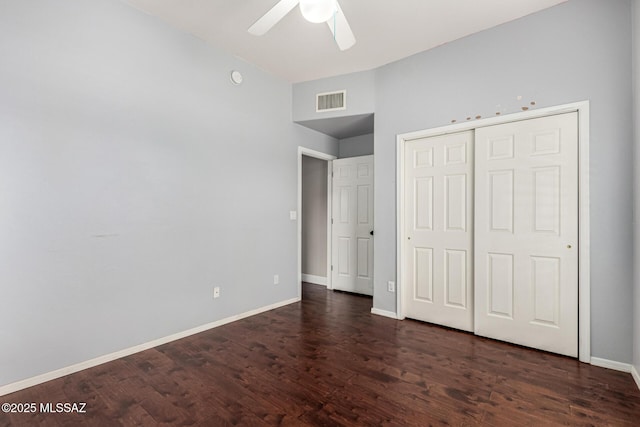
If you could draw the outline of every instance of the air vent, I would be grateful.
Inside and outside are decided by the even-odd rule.
[[[341,110],[346,110],[346,90],[333,92],[321,93],[316,95],[316,112],[323,112]]]

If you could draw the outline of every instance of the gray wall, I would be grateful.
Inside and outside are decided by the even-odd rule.
[[[339,158],[344,158],[362,156],[374,154],[374,133],[352,137],[339,140]]]
[[[633,54],[634,66],[633,70],[634,82],[634,151],[635,179],[634,198],[635,202],[634,217],[634,316],[633,345],[633,364],[637,373],[640,373],[640,0],[634,0],[633,5]]]
[[[493,116],[497,110],[503,113],[515,112],[535,100],[538,108],[586,100],[591,101],[590,167],[591,227],[591,323],[593,356],[629,363],[632,358],[632,252],[633,246],[632,219],[632,161],[631,18],[630,1],[573,0],[552,8],[385,66],[376,71],[375,154],[376,185],[375,190],[375,216],[376,220],[374,308],[396,311],[395,295],[386,291],[386,282],[396,278],[396,206],[396,134],[446,125],[453,119],[465,120],[467,116]]]
[[[296,223],[288,218],[297,205],[297,145],[337,155],[337,141],[291,123],[291,85],[213,48],[115,0],[0,0],[0,386],[297,296]],[[236,87],[228,82],[231,69],[242,70],[246,82]],[[212,300],[213,285],[221,286],[221,299]],[[273,274],[280,274],[280,285],[273,285]]]
[[[328,161],[302,155],[302,212],[301,216],[302,236],[302,273],[326,278],[327,274],[327,173]]]
[[[293,84],[293,120],[296,122],[373,113],[375,105],[374,95],[375,71],[367,71],[363,72],[347,74],[325,79]],[[336,91],[347,89],[346,109],[335,111],[316,113],[316,93]]]

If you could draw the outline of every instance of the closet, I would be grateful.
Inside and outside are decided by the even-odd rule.
[[[402,286],[404,316],[473,332],[479,335],[575,357],[578,353],[578,113],[567,113],[485,127],[463,132],[404,141],[403,177]]]

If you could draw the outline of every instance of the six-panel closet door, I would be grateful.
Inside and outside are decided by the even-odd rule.
[[[470,331],[483,336],[575,357],[578,350],[578,113],[568,113],[486,127],[466,132],[411,140],[404,143],[403,175],[403,273],[402,314],[407,317]]]
[[[469,331],[473,330],[472,262],[473,212],[473,131],[407,141],[405,148],[405,175],[404,179],[405,221],[404,245],[405,263],[403,302],[404,312],[407,317]]]
[[[575,357],[578,350],[578,131],[577,112],[476,129],[475,194],[475,334]]]

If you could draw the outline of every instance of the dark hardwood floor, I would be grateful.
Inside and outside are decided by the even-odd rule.
[[[297,426],[374,425],[414,426],[447,425],[540,426],[544,425],[607,426],[640,425],[640,392],[630,375],[584,364],[576,360],[485,339],[468,334],[410,320],[398,321],[370,314],[371,299],[327,290],[322,287],[304,284],[303,301],[174,342],[0,398],[0,403],[87,402],[86,413],[0,414],[0,426],[82,426],[186,425],[209,426],[243,425],[250,426],[277,425]]]

